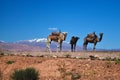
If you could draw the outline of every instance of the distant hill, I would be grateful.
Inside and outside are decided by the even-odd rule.
[[[37,47],[33,46],[30,46],[23,44],[12,43],[8,43],[4,42],[5,43],[1,42],[0,43],[0,48],[4,50],[13,51],[23,52],[24,51],[42,51],[42,47],[39,47],[35,46]]]
[[[7,43],[9,42],[0,41],[0,48],[1,48],[5,50],[14,51],[21,51],[19,52],[24,51],[46,51],[46,43],[47,39],[45,38],[36,38],[38,39],[24,40],[23,40],[15,42]],[[64,45],[62,47],[62,51],[70,51],[70,46],[69,42],[65,42],[65,40],[62,45]],[[57,42],[53,42],[52,41],[51,46],[52,51],[56,51],[57,49]],[[77,46],[76,49],[76,51],[78,51],[82,50],[82,47],[81,46]]]
[[[37,39],[26,40],[22,40],[14,42],[8,42],[0,41],[0,51],[1,49],[4,50],[13,51],[22,52],[26,51],[29,52],[33,52],[31,51],[35,52],[42,51],[46,51],[46,43],[47,39],[45,38],[35,38]],[[62,51],[70,51],[71,50],[69,42],[64,41],[62,45],[64,45],[62,47]],[[57,42],[52,42],[51,45],[51,49],[52,51],[56,51],[57,49]],[[120,49],[97,49],[97,51],[120,51]],[[83,49],[83,47],[78,45],[76,47],[76,51],[82,51]],[[91,51],[92,51],[92,48],[89,47],[88,50]]]

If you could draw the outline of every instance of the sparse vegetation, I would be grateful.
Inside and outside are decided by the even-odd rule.
[[[77,80],[81,78],[81,74],[77,73],[73,68],[73,70],[68,72],[66,68],[64,61],[62,65],[57,65],[59,66],[58,71],[60,71],[61,75],[63,80]]]
[[[3,56],[4,54],[4,52],[1,52],[0,55]]]
[[[77,80],[81,78],[81,74],[77,73],[71,73],[71,79],[73,80]]]
[[[63,55],[66,57],[64,58],[71,58],[71,56],[72,55],[68,54]]]
[[[67,73],[65,67],[65,63],[64,62],[62,63],[61,61],[62,65],[60,65],[58,64],[59,67],[58,70],[61,74],[63,80],[67,79],[66,78]]]
[[[120,58],[119,58],[115,60],[115,64],[120,64]]]
[[[98,58],[92,55],[89,56],[91,60],[94,60]]]
[[[11,77],[12,80],[38,80],[39,72],[38,74],[38,70],[37,72],[34,68],[25,68],[27,69],[15,70]]]
[[[112,66],[112,62],[111,61],[107,61],[106,63],[106,67],[109,68]]]
[[[12,61],[7,61],[6,64],[12,64],[16,62],[14,61],[10,60]]]
[[[110,61],[111,61],[111,56],[110,58],[109,56],[105,58],[105,60]]]
[[[14,77],[18,75],[20,77],[21,77],[20,80],[22,80],[21,78],[22,75],[24,77],[25,73],[22,73],[21,69],[24,70],[25,70],[26,67],[32,67],[39,71],[40,71],[40,75],[38,80],[75,80],[86,80],[91,79],[89,80],[99,79],[97,78],[104,80],[109,79],[119,80],[120,74],[119,76],[120,70],[119,72],[120,67],[119,63],[120,63],[119,53],[110,53],[110,54],[106,52],[107,53],[101,52],[100,53],[94,52],[96,53],[88,52],[84,55],[85,52],[78,52],[72,53],[66,52],[58,53],[54,52],[50,54],[46,52],[40,52],[34,53],[30,52],[31,55],[35,55],[32,57],[23,57],[18,55],[14,56],[4,55],[6,56],[0,57],[0,70],[1,68],[0,76],[0,80],[16,80],[12,78],[14,74]],[[90,55],[94,55],[93,60],[90,60]],[[68,54],[71,56],[70,58],[66,58],[65,55]],[[94,59],[94,57],[100,57],[100,59]],[[41,57],[36,57],[36,55],[41,55]],[[19,72],[19,74],[14,72]],[[15,53],[13,54],[17,54],[19,53]],[[14,53],[12,52],[11,52],[12,54]],[[107,77],[107,78],[104,77],[108,76]],[[18,80],[20,79],[15,79]],[[97,55],[99,56],[96,56]]]
[[[71,76],[71,80],[77,80],[81,78],[81,75],[79,71],[78,73],[78,69],[77,71],[74,67],[69,73]]]
[[[4,56],[4,52],[0,47],[0,57],[3,56]]]

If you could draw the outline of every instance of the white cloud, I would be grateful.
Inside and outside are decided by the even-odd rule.
[[[58,30],[58,28],[47,28],[50,30]]]

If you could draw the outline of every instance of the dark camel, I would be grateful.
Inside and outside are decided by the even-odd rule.
[[[84,38],[83,49],[86,50],[87,50],[87,47],[88,43],[93,43],[94,44],[93,51],[95,51],[97,42],[101,42],[103,35],[103,33],[101,33],[99,34],[100,38],[98,38],[98,37],[95,33],[94,31],[93,33],[89,34]]]
[[[72,36],[70,41],[71,47],[71,52],[75,51],[73,52],[75,52],[76,46],[77,40],[78,42],[79,37]]]
[[[47,41],[46,46],[48,51],[49,50],[51,53],[50,45],[52,41],[58,42],[58,44],[57,49],[58,47],[60,52],[62,48],[62,42],[66,39],[67,35],[67,32],[58,32],[60,33],[56,32],[53,32],[52,34],[47,37]],[[57,51],[58,53],[58,48]]]

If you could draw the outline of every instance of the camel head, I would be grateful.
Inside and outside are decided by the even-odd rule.
[[[104,33],[99,33],[100,36],[104,35],[102,34]]]
[[[99,33],[100,36],[99,41],[100,42],[102,40],[103,34],[104,33]]]
[[[76,44],[78,40],[79,39],[81,38],[73,36],[72,35],[70,42],[70,44]]]
[[[63,40],[67,40],[66,39],[68,33],[66,32],[62,32],[63,36],[62,37]]]
[[[81,38],[77,37],[76,37],[77,40]]]

